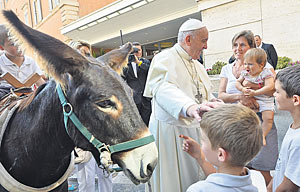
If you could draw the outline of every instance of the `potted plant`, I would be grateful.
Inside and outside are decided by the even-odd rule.
[[[213,86],[213,92],[216,92],[217,94],[219,86],[220,82],[219,74],[220,74],[222,67],[226,65],[227,63],[220,61],[218,61],[214,64],[213,65],[211,69],[206,69],[207,72],[209,76]]]

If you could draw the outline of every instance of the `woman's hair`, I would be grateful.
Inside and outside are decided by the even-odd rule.
[[[259,48],[251,48],[253,49],[249,49],[246,53],[245,52],[244,59],[249,61],[249,59],[252,59],[257,63],[261,65],[261,63],[264,67],[265,66],[267,61],[267,55],[265,51],[263,49]]]
[[[262,144],[262,129],[260,125],[260,121],[258,117],[254,111],[249,108],[244,106],[240,104],[225,104],[204,114],[200,123],[201,130],[206,134],[211,143],[211,146],[213,150],[220,148],[222,148],[229,154],[229,158],[228,162],[233,166],[245,166],[258,153],[261,148]]]
[[[254,33],[253,35],[252,31],[248,30],[244,30],[236,34],[235,35],[232,40],[232,48],[234,44],[238,38],[242,37],[246,38],[247,41],[250,47],[251,48],[255,48],[256,46],[255,47]]]

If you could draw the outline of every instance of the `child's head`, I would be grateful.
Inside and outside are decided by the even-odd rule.
[[[260,121],[258,117],[254,111],[244,106],[235,104],[224,104],[224,105],[205,113],[200,123],[201,128],[203,135],[202,149],[206,157],[212,164],[217,165],[209,159],[210,154],[206,154],[205,147],[211,143],[211,150],[218,151],[218,153],[222,151],[226,153],[223,157],[226,156],[225,160],[228,165],[235,167],[242,167],[246,165],[259,151],[262,145],[262,129],[260,125]],[[216,152],[214,159],[220,158],[219,157]],[[205,139],[209,139],[208,143]]]
[[[251,75],[255,75],[256,73],[260,73],[266,64],[267,60],[267,55],[265,51],[263,49],[259,48],[252,48],[247,51],[244,56],[244,62],[245,70],[247,70]]]
[[[274,94],[277,104],[278,109],[291,111],[294,107],[294,102],[300,102],[300,73],[300,65],[295,65],[297,66],[288,67],[278,72],[276,76],[276,80],[275,85],[276,91]]]
[[[19,57],[23,57],[23,55],[22,50],[21,52],[15,44],[8,39],[8,31],[5,25],[0,25],[0,49],[5,51],[6,56],[8,56],[10,58]]]

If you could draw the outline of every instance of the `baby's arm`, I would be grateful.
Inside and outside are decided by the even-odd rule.
[[[243,89],[245,88],[242,84],[244,80],[244,78],[241,74],[240,77],[237,79],[236,84],[236,88],[240,91],[244,92]]]
[[[261,88],[257,90],[252,90],[252,94],[254,94],[251,96],[255,96],[267,94],[274,89],[275,85],[274,82],[274,78],[272,77],[268,77],[270,78],[266,78],[264,82],[264,86]]]
[[[193,139],[190,137],[183,135],[179,135],[179,137],[184,139],[183,144],[183,150],[187,152],[190,155],[197,160],[198,163],[202,168],[206,176],[207,176],[212,173],[215,173],[216,171],[212,164],[210,164],[207,160],[206,162],[205,156],[201,149],[200,145]]]

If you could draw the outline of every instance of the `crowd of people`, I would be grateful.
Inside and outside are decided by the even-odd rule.
[[[155,137],[159,153],[159,161],[151,180],[151,187],[153,191],[187,191],[191,192],[204,191],[298,191],[300,186],[299,174],[300,164],[295,162],[299,148],[297,137],[285,136],[280,155],[278,151],[277,129],[274,123],[274,99],[273,94],[276,88],[275,99],[282,99],[276,108],[287,110],[294,116],[299,113],[300,107],[299,98],[300,88],[295,82],[299,82],[300,67],[288,68],[276,75],[274,68],[278,59],[273,59],[270,53],[262,47],[251,31],[245,30],[234,35],[232,41],[233,55],[229,64],[221,69],[218,99],[214,98],[211,93],[211,85],[203,66],[197,61],[200,57],[202,51],[207,48],[208,31],[202,21],[191,19],[181,25],[178,34],[178,43],[171,48],[156,55],[151,62],[144,95],[152,98],[152,113],[150,118],[149,129]],[[299,128],[299,120],[295,118],[288,132],[293,132]],[[285,108],[281,106],[286,99],[290,101],[289,107]],[[183,138],[183,148],[191,157],[182,152],[180,138]],[[290,81],[278,77],[290,75]],[[275,174],[273,178],[269,172],[275,169]],[[261,118],[259,122],[257,118],[253,111]],[[276,56],[276,52],[273,46],[268,46],[273,48]],[[273,66],[268,62],[272,60]]]
[[[204,23],[196,19],[189,19],[179,27],[177,43],[173,47],[156,54],[151,62],[142,57],[142,46],[137,41],[133,43],[134,49],[129,58],[127,68],[123,69],[122,77],[132,89],[134,102],[144,122],[149,128],[155,139],[159,155],[158,163],[151,179],[146,187],[147,191],[161,192],[186,191],[190,192],[211,191],[300,191],[300,164],[298,160],[300,153],[300,85],[300,66],[289,67],[276,74],[275,70],[278,58],[274,45],[263,43],[260,35],[255,35],[249,30],[244,30],[234,35],[232,39],[232,48],[233,54],[228,64],[222,68],[220,76],[220,84],[217,99],[212,93],[212,85],[204,67],[199,61],[203,62],[202,53],[207,47],[209,33]],[[26,56],[8,39],[7,31],[4,25],[0,25],[0,49],[4,52],[0,57],[0,74],[10,73],[21,82],[25,80],[35,72],[41,76],[35,84],[38,86],[45,83],[44,75],[33,59]],[[95,175],[98,175],[98,191],[103,192],[112,191],[112,178],[99,168],[94,158],[90,152],[76,148],[77,158],[77,176],[80,192],[88,191],[95,191]],[[279,110],[289,111],[294,120],[287,130],[279,153],[278,146],[277,129],[274,123],[274,102]],[[90,55],[90,44],[80,41],[71,41],[69,45],[88,59],[97,60]],[[0,79],[0,99],[15,88],[4,79]],[[275,174],[271,177],[270,170],[275,170]]]

